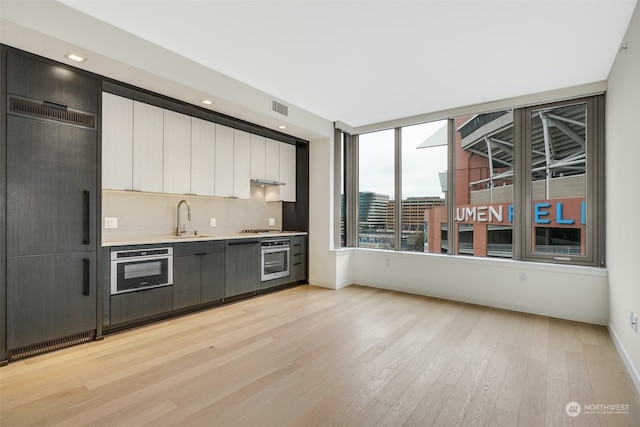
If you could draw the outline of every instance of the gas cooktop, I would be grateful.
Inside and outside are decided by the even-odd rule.
[[[265,234],[276,233],[280,233],[283,231],[279,229],[247,229],[241,231],[240,234]]]

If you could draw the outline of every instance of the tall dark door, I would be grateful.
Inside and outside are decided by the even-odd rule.
[[[96,182],[97,137],[95,131],[41,120],[9,115],[7,121],[7,348],[12,349],[96,329]]]
[[[96,247],[96,165],[97,147],[95,131],[28,118],[7,116],[7,199],[8,213],[7,246],[8,256],[12,256],[89,251],[94,251]]]

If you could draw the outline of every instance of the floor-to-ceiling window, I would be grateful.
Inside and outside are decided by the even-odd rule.
[[[394,161],[395,145],[394,129],[359,135],[359,157],[358,166],[359,170],[358,179],[359,184],[358,195],[358,246],[366,248],[395,249],[395,227],[389,211],[393,209],[393,204],[395,200],[395,165]]]
[[[454,228],[457,234],[455,254],[477,256],[487,256],[509,258],[513,257],[514,146],[513,112],[509,110],[499,111],[455,117],[454,149],[453,150],[455,169],[455,203]]]
[[[447,252],[447,240],[442,238],[442,229],[447,226],[448,218],[446,203],[446,181],[442,176],[446,175],[448,158],[447,120],[438,121],[409,126],[401,128],[401,193],[400,210],[401,250],[416,252]]]
[[[603,266],[603,222],[604,96],[598,96],[555,103],[461,115],[449,119],[406,126],[359,135],[358,162],[354,166],[358,171],[358,247],[463,255]]]
[[[529,107],[524,111],[525,127],[525,151],[526,183],[527,223],[524,233],[525,258],[557,262],[595,264],[602,255],[598,253],[598,239],[602,237],[600,225],[604,219],[601,208],[603,195],[599,190],[603,180],[603,140],[602,134],[603,96],[579,100]]]

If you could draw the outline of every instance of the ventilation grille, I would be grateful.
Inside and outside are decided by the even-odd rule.
[[[64,106],[60,106],[45,102],[38,102],[14,97],[10,97],[10,111],[16,113],[54,121],[70,125],[78,126],[90,129],[95,129],[96,125],[96,119],[95,115],[72,110]]]
[[[66,337],[36,344],[8,351],[8,361],[14,361],[37,355],[56,350],[92,341],[94,337],[94,331],[90,331]]]
[[[272,100],[272,111],[281,114],[285,116],[288,116],[288,106],[281,103],[273,99]]]

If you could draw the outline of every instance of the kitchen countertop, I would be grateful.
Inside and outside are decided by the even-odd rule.
[[[225,240],[273,237],[278,237],[302,235],[307,235],[307,232],[289,231],[283,231],[281,232],[255,233],[245,233],[210,235],[203,234],[201,235],[195,235],[191,234],[178,237],[173,235],[151,236],[130,237],[119,240],[102,241],[102,247],[125,246],[152,244],[169,244],[185,242]]]

